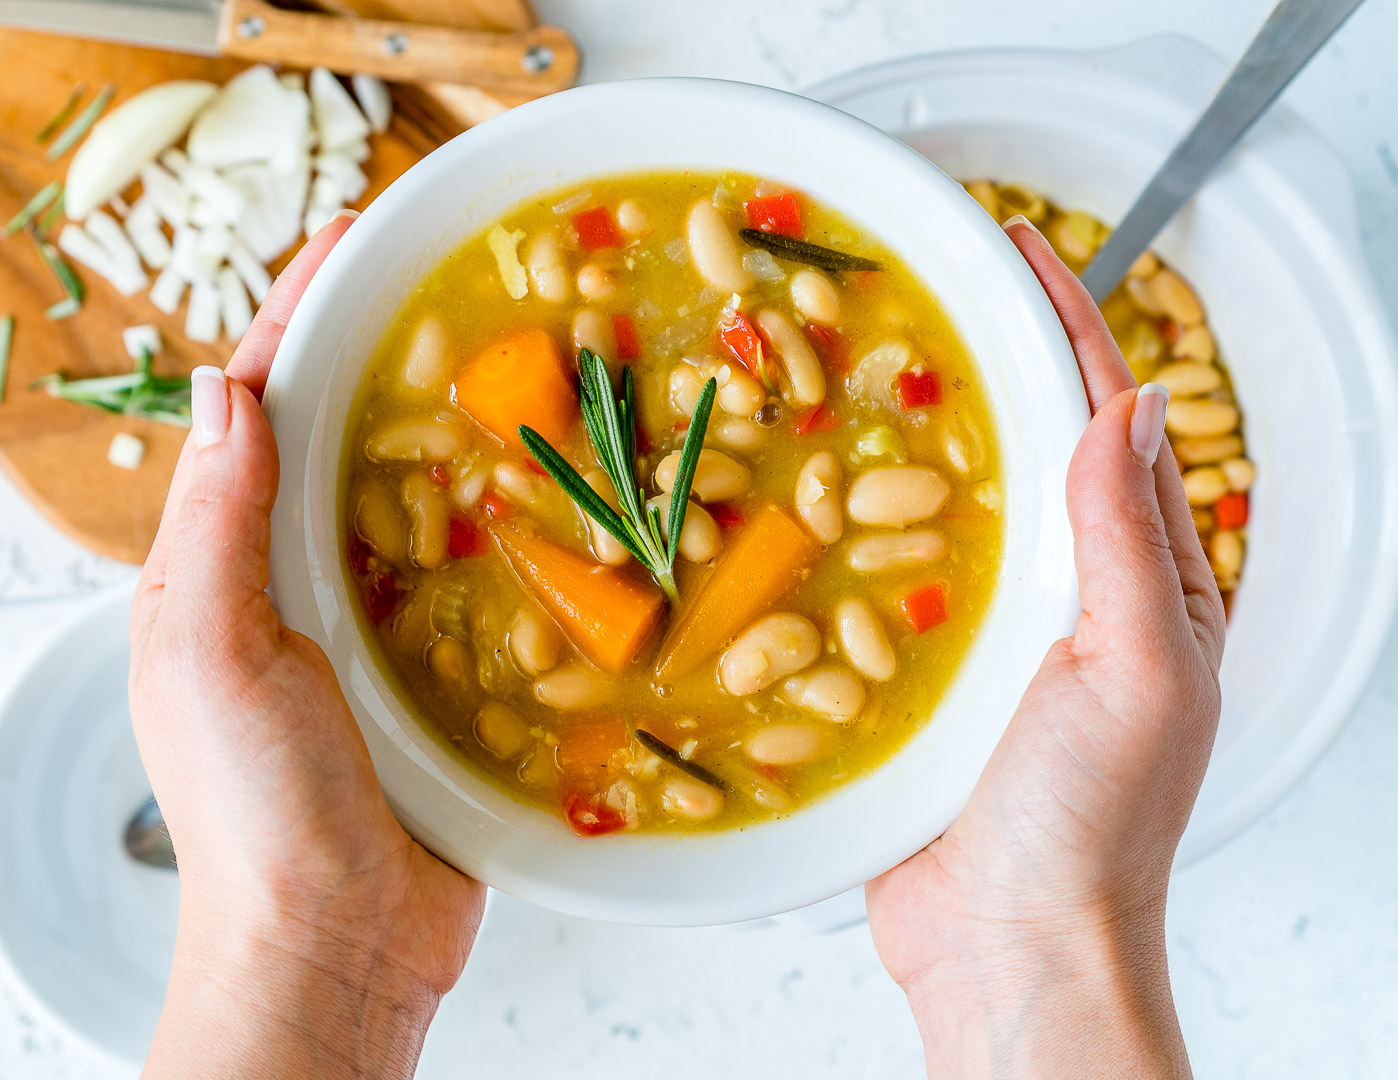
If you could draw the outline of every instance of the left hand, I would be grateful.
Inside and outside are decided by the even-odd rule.
[[[288,319],[315,271],[350,223],[342,217],[316,235],[282,275],[223,375],[205,368],[193,380],[194,427],[178,463],[157,537],[142,574],[131,612],[130,702],[141,754],[178,855],[182,891],[178,943],[166,1006],[146,1074],[187,1077],[271,1074],[255,1063],[274,1063],[277,1075],[410,1075],[427,1021],[462,969],[482,914],[484,888],[423,850],[398,824],[382,795],[369,755],[328,660],[315,643],[283,626],[266,593],[271,511],[278,485],[277,447],[258,400]]]

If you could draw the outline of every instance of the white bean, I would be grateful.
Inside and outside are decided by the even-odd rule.
[[[723,410],[736,416],[752,418],[760,409],[767,398],[761,383],[745,370],[725,363],[718,370],[715,376],[717,384],[716,402]]]
[[[670,402],[677,412],[686,417],[692,416],[702,392],[705,381],[696,368],[685,362],[681,362],[671,369],[668,382]]]
[[[896,672],[897,658],[883,625],[875,611],[867,601],[857,598],[845,598],[837,604],[834,611],[837,638],[842,654],[859,673],[872,680],[880,682],[890,680]]]
[[[457,427],[434,418],[394,420],[373,431],[366,441],[365,451],[370,460],[378,462],[440,462],[452,459],[465,449],[462,434]]]
[[[852,719],[862,711],[866,698],[865,686],[852,671],[840,664],[827,663],[788,678],[782,688],[782,697],[792,705],[812,711],[833,720],[842,721]]]
[[[556,667],[564,646],[563,637],[557,626],[551,619],[529,607],[521,607],[514,616],[506,636],[506,643],[511,655],[522,672],[530,676],[537,676]]]
[[[794,408],[807,408],[822,404],[826,395],[826,381],[824,372],[814,351],[802,333],[782,311],[768,308],[758,313],[755,320],[771,347],[786,376],[783,386],[783,395]]]
[[[828,278],[817,270],[803,269],[792,277],[790,289],[793,304],[805,318],[812,322],[825,325],[833,325],[838,321],[840,302],[838,292]]]
[[[539,677],[533,685],[534,696],[541,704],[557,710],[569,710],[595,707],[604,703],[615,693],[615,686],[613,682],[591,668],[580,665],[571,665],[554,669]]]
[[[946,459],[955,472],[966,478],[984,463],[985,451],[978,427],[964,418],[954,417],[941,426],[942,449]]]
[[[691,490],[692,497],[704,502],[719,501],[738,497],[746,493],[751,483],[751,472],[746,466],[721,452],[705,448],[701,450],[694,472]],[[660,491],[668,493],[673,489],[680,458],[680,451],[674,451],[661,460],[655,470],[655,484]]]
[[[851,568],[860,573],[872,573],[932,563],[941,557],[945,549],[945,544],[940,534],[932,530],[924,529],[899,533],[864,537],[851,542],[846,548],[846,561]]]
[[[597,264],[588,263],[580,269],[577,276],[577,285],[579,293],[586,301],[602,301],[610,298],[616,293],[617,287],[616,277]]]
[[[850,486],[847,507],[850,519],[861,524],[900,527],[932,517],[941,509],[949,494],[949,485],[936,471],[928,467],[915,465],[887,465],[866,470],[858,475]]]
[[[1172,444],[1176,458],[1187,465],[1213,464],[1240,455],[1243,450],[1243,441],[1238,435],[1227,435],[1222,437],[1204,438],[1189,438],[1177,440]]]
[[[413,562],[424,569],[435,569],[448,561],[448,544],[450,524],[450,514],[442,489],[433,483],[425,471],[415,470],[404,477],[401,490],[402,499],[411,523],[409,551]]]
[[[440,320],[428,315],[417,327],[410,342],[402,371],[402,379],[405,384],[416,389],[427,390],[437,389],[445,384],[450,377],[451,369],[446,350],[446,335]]]
[[[607,565],[618,566],[625,564],[632,558],[631,554],[621,542],[591,517],[584,514],[589,531],[592,551],[600,561]],[[620,503],[609,477],[601,469],[592,469],[583,476],[586,483],[614,510],[620,511]]]
[[[614,326],[610,317],[592,308],[583,308],[575,315],[572,326],[573,341],[576,350],[586,349],[608,360],[615,360],[617,349]]]
[[[1241,456],[1226,459],[1221,462],[1220,466],[1227,479],[1230,489],[1237,492],[1244,492],[1250,489],[1255,479],[1256,471],[1252,462]]]
[[[768,440],[769,430],[752,419],[728,415],[713,416],[705,433],[705,444],[711,442],[729,449],[751,453],[761,448]]]
[[[685,518],[677,553],[690,562],[707,563],[717,556],[722,546],[721,530],[710,514],[696,501],[690,500],[685,512]],[[655,507],[660,511],[662,536],[668,543],[669,535],[669,517],[672,500],[672,492],[652,497],[647,502],[647,507]]]
[[[1172,354],[1176,357],[1206,363],[1213,361],[1216,354],[1216,345],[1214,337],[1207,326],[1201,324],[1182,331],[1172,346]]]
[[[1229,578],[1236,578],[1241,570],[1244,554],[1244,545],[1237,530],[1220,530],[1213,535],[1210,547],[1210,557],[1213,568],[1222,576]]]
[[[675,769],[664,779],[660,799],[662,808],[668,813],[694,821],[708,820],[718,815],[724,808],[724,795],[713,787]]]
[[[1229,491],[1228,479],[1222,469],[1214,466],[1203,466],[1187,470],[1182,477],[1183,486],[1190,506],[1211,506]]]
[[[429,644],[426,653],[426,665],[438,679],[450,683],[459,682],[463,680],[469,668],[469,654],[462,643],[451,637],[441,637]]]
[[[639,236],[647,230],[648,224],[648,215],[640,203],[633,199],[626,199],[617,206],[616,213],[617,224],[623,232],[632,237]]]
[[[825,740],[822,732],[815,726],[805,723],[773,723],[756,731],[744,741],[744,750],[748,757],[759,764],[774,766],[788,766],[810,760],[819,753]]]
[[[495,487],[512,502],[525,507],[536,507],[541,500],[541,485],[538,477],[525,467],[514,462],[500,462],[495,465],[492,474]]]
[[[515,709],[501,702],[490,701],[483,705],[474,717],[473,732],[482,746],[503,760],[512,760],[521,755],[533,742],[526,722]]]
[[[572,287],[563,252],[556,234],[550,231],[538,233],[532,240],[526,250],[525,261],[529,278],[535,294],[548,303],[563,303],[569,299]]]
[[[709,199],[701,199],[692,206],[687,219],[687,236],[691,258],[700,277],[710,286],[722,293],[743,293],[753,286],[755,278],[744,266],[735,233]]]
[[[1211,364],[1184,360],[1161,365],[1151,377],[1152,381],[1165,386],[1170,392],[1171,397],[1186,398],[1210,393],[1222,386],[1222,376],[1220,370]]]
[[[390,562],[401,563],[408,557],[409,531],[399,501],[389,489],[377,483],[370,483],[362,489],[356,505],[354,523],[357,534],[382,557]]]
[[[811,664],[818,657],[821,647],[820,633],[810,620],[793,613],[776,612],[763,616],[739,635],[724,653],[719,662],[719,679],[724,689],[731,694],[743,696],[757,692]]]
[[[824,544],[833,544],[841,538],[844,528],[844,517],[842,503],[842,476],[839,464],[831,451],[819,451],[810,456],[799,471],[795,485],[794,504],[796,512],[813,536]]]
[[[1224,401],[1186,399],[1171,401],[1167,407],[1166,427],[1169,434],[1195,438],[1214,438],[1230,434],[1237,429],[1240,418],[1237,408]]]
[[[1196,294],[1180,276],[1168,268],[1162,268],[1149,280],[1151,292],[1156,304],[1164,314],[1183,327],[1192,327],[1203,322],[1203,310]]]

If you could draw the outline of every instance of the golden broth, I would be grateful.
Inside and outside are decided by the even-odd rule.
[[[805,240],[881,262],[883,270],[824,273],[829,289],[803,277],[801,298],[824,318],[833,293],[839,311],[821,327],[792,301],[799,262],[747,254],[758,275],[741,292],[739,311],[755,322],[769,309],[784,312],[818,356],[827,387],[819,409],[792,405],[797,394],[780,352],[766,345],[779,392],[751,395],[753,379],[715,329],[733,323],[733,297],[700,274],[685,223],[695,204],[711,203],[734,241],[748,201],[785,193],[750,176],[669,173],[598,179],[522,203],[448,257],[415,288],[372,357],[350,419],[344,505],[351,566],[367,629],[434,729],[478,769],[514,794],[564,815],[584,835],[624,828],[738,826],[786,812],[881,764],[924,724],[953,680],[991,599],[1002,555],[1001,472],[994,424],[978,370],[935,300],[889,250],[839,215],[795,193]],[[546,330],[572,373],[575,337],[587,339],[615,373],[624,361],[635,373],[639,433],[636,477],[653,496],[656,464],[683,443],[696,389],[710,374],[723,381],[704,441],[751,471],[743,490],[707,504],[721,545],[716,562],[771,505],[796,523],[798,474],[815,451],[833,454],[845,493],[861,472],[900,463],[933,468],[950,489],[934,515],[904,528],[859,524],[841,507],[842,537],[813,547],[815,559],[769,609],[809,619],[820,641],[814,665],[753,694],[729,693],[715,673],[722,649],[680,678],[656,677],[657,632],[618,676],[590,666],[491,541],[491,530],[518,526],[600,566],[605,552],[568,496],[516,446],[508,446],[473,422],[452,381],[496,343],[530,329]],[[836,605],[854,598],[866,600],[895,657],[896,673],[881,681],[860,670],[836,625]],[[945,544],[940,556],[872,573],[848,564],[861,539],[918,536],[929,529]],[[927,587],[945,589],[945,621],[916,633],[902,604]],[[676,560],[680,612],[703,586],[715,560]],[[571,422],[555,446],[584,473],[597,464],[581,423]],[[919,376],[904,390],[926,393],[928,370],[940,377],[940,404],[902,409],[895,391],[900,373]],[[853,674],[864,697],[859,708],[809,674],[833,668],[846,689]],[[634,738],[641,728],[700,771],[698,779]],[[596,207],[605,208],[618,245],[585,250],[599,224]],[[617,362],[615,337],[630,321],[641,355]],[[903,366],[880,368],[868,356],[903,355],[874,347],[894,340],[909,346]],[[651,578],[633,558],[610,573],[651,589]],[[532,268],[523,297],[509,256],[511,247]],[[526,411],[559,387],[526,393]],[[835,716],[808,707],[835,700]]]

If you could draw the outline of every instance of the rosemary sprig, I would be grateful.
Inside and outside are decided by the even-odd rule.
[[[14,234],[26,226],[57,198],[62,194],[62,184],[56,180],[45,185],[6,225],[4,231],[7,236]]]
[[[672,603],[679,599],[673,571],[693,478],[716,391],[716,381],[710,378],[701,392],[682,448],[670,503],[668,542],[664,539],[658,507],[645,508],[645,495],[635,475],[636,425],[633,378],[629,366],[623,367],[621,396],[616,397],[604,360],[589,350],[580,350],[581,414],[598,460],[615,489],[622,513],[615,512],[544,438],[524,424],[517,431],[526,449],[583,511],[616,538],[650,572]]]
[[[148,350],[144,350],[131,374],[70,380],[61,372],[42,377],[31,385],[31,389],[43,389],[51,396],[74,403],[136,418],[186,427],[191,425],[190,379],[186,377],[155,376],[151,373],[152,357]]]
[[[15,321],[13,315],[6,314],[0,317],[0,403],[5,402],[6,388],[10,358],[12,349]]]
[[[745,242],[764,249],[777,257],[831,271],[877,271],[883,269],[883,265],[874,260],[854,255],[799,239],[751,228],[740,229],[740,236]]]
[[[93,100],[63,131],[48,148],[44,155],[46,159],[52,161],[61,157],[80,141],[109,105],[115,93],[115,87],[108,83]]]
[[[60,127],[66,123],[78,106],[86,92],[86,84],[79,84],[74,89],[65,103],[60,109],[34,136],[34,141],[38,144],[43,144],[53,137]]]

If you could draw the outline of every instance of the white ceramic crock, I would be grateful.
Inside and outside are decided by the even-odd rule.
[[[1244,828],[1285,791],[1324,750],[1363,691],[1386,639],[1398,594],[1398,393],[1394,339],[1363,256],[1349,173],[1328,144],[1284,106],[1274,107],[1159,238],[1157,249],[1197,287],[1243,406],[1249,451],[1258,464],[1242,585],[1235,598],[1222,674],[1223,712],[1215,752],[1180,853],[1181,864],[1198,857]],[[1224,75],[1224,60],[1188,38],[1164,35],[1106,51],[978,50],[920,57],[854,72],[808,91],[903,138],[955,177],[1018,180],[1063,204],[1117,222]]]
[[[809,100],[765,88],[704,80],[664,79],[584,87],[522,106],[473,129],[423,160],[374,202],[335,249],[295,310],[264,398],[281,450],[282,480],[273,520],[271,589],[284,620],[325,647],[362,729],[389,801],[411,832],[439,856],[495,887],[558,910],[610,920],[656,924],[700,924],[742,920],[798,907],[850,888],[901,861],[940,832],[958,813],[1048,644],[1070,630],[1077,604],[1062,489],[1067,463],[1087,415],[1074,359],[1047,299],[1007,238],[953,181],[878,129]],[[739,831],[625,835],[580,840],[555,814],[519,803],[485,782],[424,732],[365,648],[342,567],[343,517],[338,499],[345,419],[365,362],[412,286],[447,253],[522,198],[588,177],[632,170],[742,170],[790,184],[837,208],[897,250],[936,294],[978,360],[999,419],[1007,486],[1007,546],[997,596],[958,679],[927,728],[886,766],[788,818]]]

